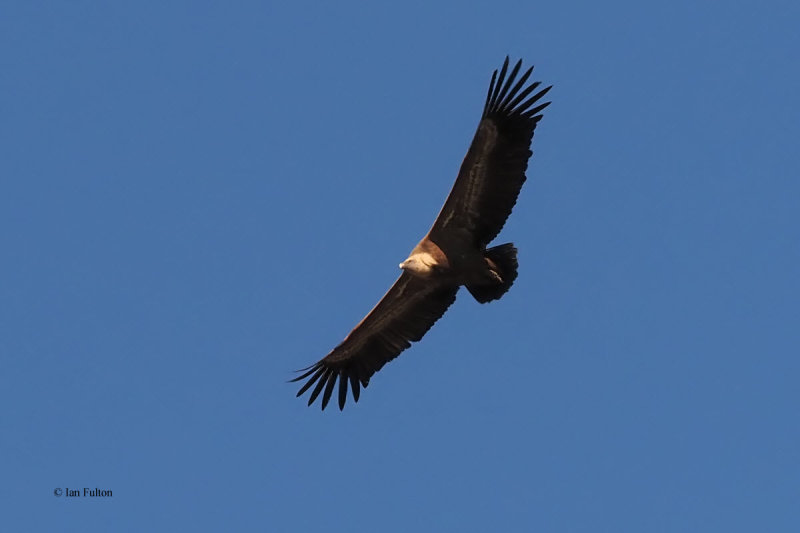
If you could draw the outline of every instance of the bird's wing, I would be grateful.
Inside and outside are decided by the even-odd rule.
[[[323,390],[322,409],[326,408],[338,377],[339,381],[338,399],[340,410],[344,407],[347,396],[347,383],[350,383],[354,400],[358,402],[361,386],[366,387],[372,375],[410,346],[411,342],[419,341],[455,300],[458,286],[416,277],[404,271],[398,279],[380,301],[337,347],[316,364],[302,370],[303,374],[291,381],[307,380],[297,394],[301,395],[316,383],[308,402],[310,406]]]
[[[548,87],[530,96],[540,85],[540,81],[525,85],[534,67],[530,68],[514,83],[521,66],[521,60],[517,62],[506,79],[509,62],[507,57],[499,73],[495,70],[492,76],[481,120],[453,187],[429,233],[430,238],[436,242],[444,239],[450,230],[470,231],[475,245],[485,246],[497,236],[511,212],[526,177],[525,173],[531,152],[530,147],[536,125],[542,117],[541,112],[550,102],[535,105],[549,91]]]

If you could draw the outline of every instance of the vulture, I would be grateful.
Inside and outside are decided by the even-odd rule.
[[[511,287],[517,276],[517,250],[511,242],[486,248],[495,239],[512,211],[524,182],[535,128],[549,102],[540,102],[551,86],[537,91],[542,82],[527,83],[534,67],[528,68],[520,77],[521,59],[510,70],[507,56],[500,70],[493,72],[479,124],[451,191],[427,235],[415,246],[406,260],[399,264],[402,273],[385,295],[337,347],[320,361],[298,372],[303,373],[290,382],[306,380],[298,392],[298,397],[310,389],[309,406],[322,394],[321,409],[326,409],[338,381],[338,402],[340,410],[344,408],[350,387],[354,401],[358,402],[361,387],[366,388],[373,374],[423,336],[454,302],[459,288],[463,285],[480,304],[501,298]]]

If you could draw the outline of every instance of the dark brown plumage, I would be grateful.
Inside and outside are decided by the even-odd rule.
[[[540,81],[524,86],[534,69],[529,67],[517,80],[521,65],[520,59],[508,73],[508,56],[501,69],[493,73],[480,123],[461,167],[455,183],[431,229],[400,266],[404,272],[379,302],[342,342],[325,357],[291,381],[307,380],[296,396],[310,390],[309,406],[322,394],[322,410],[327,406],[338,380],[338,402],[341,410],[346,404],[348,383],[354,399],[358,401],[361,387],[366,387],[372,375],[410,346],[411,342],[419,341],[455,300],[458,289],[464,284],[477,301],[484,303],[500,298],[510,287],[517,276],[516,248],[510,243],[487,249],[487,245],[497,236],[511,212],[524,182],[535,127],[542,117],[541,112],[550,102],[538,103],[551,87],[533,93],[540,85]]]

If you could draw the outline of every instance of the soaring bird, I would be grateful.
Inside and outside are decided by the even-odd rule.
[[[526,84],[533,70],[529,68],[517,79],[522,63],[520,59],[509,72],[507,56],[500,70],[493,72],[478,128],[461,166],[454,185],[430,230],[399,266],[402,273],[385,295],[337,347],[318,362],[302,370],[302,374],[290,381],[307,380],[296,394],[301,395],[313,386],[308,403],[309,407],[322,392],[321,408],[325,409],[339,380],[338,403],[341,410],[346,405],[348,381],[355,401],[359,401],[360,387],[367,387],[373,374],[423,336],[454,302],[459,288],[463,285],[479,303],[485,303],[501,298],[510,288],[517,276],[517,251],[512,242],[487,248],[499,233],[513,209],[524,181],[535,128],[549,102],[539,102],[552,86],[535,92],[542,82]]]

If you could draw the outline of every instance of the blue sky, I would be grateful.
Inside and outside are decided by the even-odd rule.
[[[0,12],[0,302],[0,508],[8,531],[206,531],[800,531],[800,327],[799,49],[800,8],[796,2],[678,2],[618,2],[397,4],[221,2],[10,2]],[[449,190],[478,121],[491,71],[508,55],[536,65],[534,77],[554,85],[519,202],[498,242],[514,241],[520,250],[520,277],[503,300],[480,307],[465,292],[426,338],[376,375],[356,406],[322,411],[294,398],[293,370],[312,364],[338,343],[395,280],[398,265],[428,228]],[[112,489],[111,499],[56,498],[52,491],[69,487]]]

